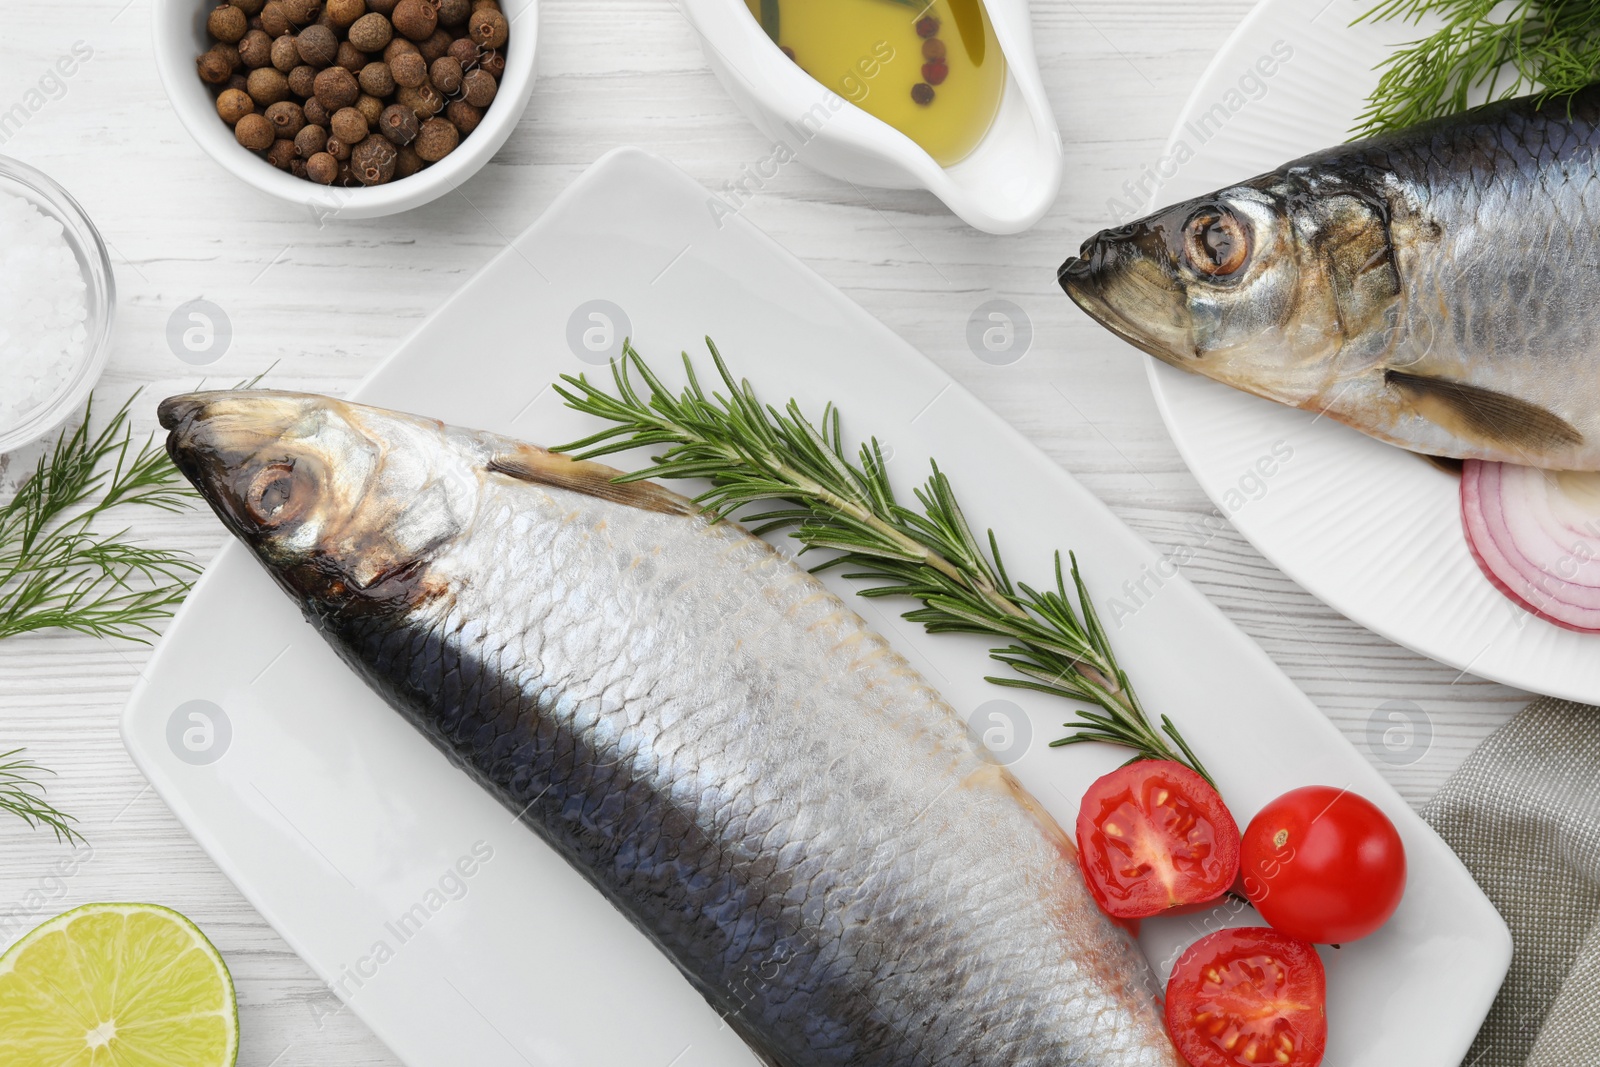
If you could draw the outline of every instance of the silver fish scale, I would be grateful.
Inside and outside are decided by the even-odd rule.
[[[654,941],[765,1059],[785,1067],[837,1064],[948,1067],[1179,1067],[1162,1025],[1154,979],[1136,948],[1096,909],[1060,832],[1004,771],[973,749],[961,719],[889,646],[822,585],[745,531],[496,478],[486,483],[475,526],[431,563],[423,583],[439,592],[406,616],[323,620],[335,647],[430,737],[552,844]]]
[[[1600,422],[1593,399],[1600,382],[1600,348],[1594,339],[1600,326],[1600,91],[1592,89],[1538,109],[1526,100],[1323,153],[1304,161],[1335,175],[1383,175],[1382,189],[1395,207],[1394,244],[1404,290],[1405,332],[1388,365],[1511,394],[1561,415],[1586,435],[1585,455],[1599,456]],[[1410,447],[1447,452],[1459,445],[1446,430],[1413,420],[1404,432]]]

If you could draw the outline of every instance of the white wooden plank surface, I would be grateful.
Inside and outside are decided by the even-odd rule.
[[[93,58],[0,149],[51,174],[79,198],[112,245],[121,302],[115,350],[100,394],[117,402],[142,385],[150,398],[195,385],[199,374],[168,351],[164,325],[176,305],[202,295],[225,309],[235,332],[231,351],[207,370],[218,383],[241,380],[272,366],[271,385],[343,392],[543,209],[587,165],[614,145],[639,144],[672,160],[713,189],[772,152],[721,91],[670,0],[546,0],[538,82],[527,116],[497,159],[453,196],[398,218],[324,225],[243,188],[201,154],[168,107],[151,61],[148,0],[76,0],[66,5],[0,0],[0,111],[20,99],[77,40],[92,46]],[[1385,701],[1413,701],[1430,719],[1434,740],[1413,764],[1379,766],[1413,802],[1422,802],[1485,735],[1523,704],[1526,695],[1420,658],[1360,628],[1312,599],[1228,529],[1204,542],[1185,526],[1212,508],[1182,464],[1157,417],[1138,358],[1079,314],[1054,285],[1054,266],[1106,220],[1105,201],[1159,155],[1177,110],[1206,63],[1250,5],[1246,0],[1035,0],[1035,25],[1047,84],[1070,147],[1066,187],[1052,212],[1027,235],[998,239],[965,228],[927,194],[856,190],[795,165],[782,168],[743,213],[919,348],[1052,454],[1157,546],[1196,549],[1186,573],[1265,649],[1364,750],[1369,720]],[[0,750],[18,745],[61,773],[51,798],[80,817],[93,850],[74,855],[43,836],[0,823],[0,944],[64,908],[92,900],[151,899],[184,910],[214,936],[238,979],[246,1067],[393,1065],[395,1061],[240,897],[154,796],[122,750],[115,724],[148,649],[51,633],[0,643]],[[995,368],[972,357],[963,333],[970,310],[998,294],[1022,304],[1035,325],[1034,351],[1015,365]],[[221,540],[213,520],[138,516],[139,532],[207,558]],[[153,429],[153,403],[139,417]]]

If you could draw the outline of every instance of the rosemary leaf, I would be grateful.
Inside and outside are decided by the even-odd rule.
[[[927,480],[915,490],[917,508],[897,504],[878,442],[872,438],[852,457],[843,444],[840,411],[830,403],[813,423],[792,399],[782,409],[761,403],[749,381],[735,380],[709,337],[709,352],[725,392],[706,392],[687,353],[683,358],[688,385],[678,393],[668,387],[629,344],[612,367],[612,392],[582,376],[564,376],[555,388],[569,406],[614,425],[557,449],[587,460],[645,446],[656,451],[651,466],[618,479],[701,478],[710,483],[696,501],[718,519],[750,504],[767,506],[742,517],[763,534],[786,528],[806,552],[832,551],[813,571],[842,568],[845,577],[868,584],[858,592],[865,597],[901,596],[921,603],[903,615],[932,633],[971,633],[1007,642],[990,655],[1016,674],[987,679],[997,685],[1035,690],[1091,705],[1066,724],[1074,732],[1053,745],[1098,741],[1130,748],[1138,759],[1175,760],[1210,778],[1169,718],[1153,726],[1116,660],[1073,556],[1064,571],[1059,552],[1054,561],[1055,589],[1041,590],[1010,581],[993,530],[980,542],[965,518],[949,479],[933,462]]]

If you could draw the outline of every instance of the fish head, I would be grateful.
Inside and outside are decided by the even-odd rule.
[[[227,528],[249,547],[290,593],[333,609],[355,601],[371,605],[414,595],[429,563],[471,524],[480,476],[468,448],[458,446],[443,423],[310,394],[243,390],[190,393],[169,398],[158,407],[161,425],[168,430],[167,449],[174,464],[194,484]]]
[[[1311,183],[1304,175],[1280,174],[1226,188],[1093,236],[1058,270],[1059,283],[1080,308],[1122,339],[1171,365],[1283,403],[1304,407],[1356,366],[1371,366],[1391,339],[1398,290],[1381,203],[1371,196]]]

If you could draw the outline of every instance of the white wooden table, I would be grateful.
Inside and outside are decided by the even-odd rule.
[[[173,308],[201,295],[225,309],[235,334],[230,351],[206,371],[216,383],[232,383],[272,367],[269,385],[342,393],[610,147],[635,143],[663,155],[715,190],[772,152],[723,93],[670,0],[544,0],[539,78],[529,110],[502,153],[456,195],[396,218],[317,225],[306,214],[250,192],[204,156],[171,113],[151,62],[148,0],[76,0],[63,4],[0,0],[0,112],[18,100],[79,40],[94,53],[0,148],[52,175],[81,201],[112,247],[121,302],[114,351],[100,394],[113,403],[144,386],[140,423],[154,428],[154,398],[195,386],[199,373],[170,352],[164,330]],[[1310,597],[1230,530],[1201,543],[1185,525],[1212,508],[1179,459],[1152,405],[1140,359],[1078,312],[1054,285],[1055,265],[1107,219],[1105,202],[1159,154],[1182,101],[1212,55],[1250,6],[1249,0],[1034,0],[1034,22],[1047,85],[1069,146],[1066,187],[1052,211],[1025,236],[995,238],[969,230],[924,193],[865,191],[790,165],[759,191],[743,213],[924,352],[1066,466],[1157,547],[1195,550],[1185,573],[1268,652],[1364,751],[1369,717],[1388,700],[1412,700],[1432,720],[1433,744],[1414,764],[1378,766],[1412,802],[1423,802],[1481,739],[1525,702],[1526,695],[1421,658],[1349,622]],[[182,829],[127,758],[116,730],[119,712],[149,653],[142,646],[47,633],[0,644],[0,750],[20,745],[60,774],[50,798],[79,817],[92,849],[76,854],[11,822],[0,823],[0,943],[65,908],[94,900],[150,900],[178,908],[199,922],[226,955],[237,979],[247,1067],[390,1065],[397,1062],[269,928]],[[1035,325],[1034,351],[1002,368],[974,359],[963,334],[971,309],[998,295],[1022,304]],[[142,534],[208,558],[222,540],[214,519],[200,515],[137,518]]]

